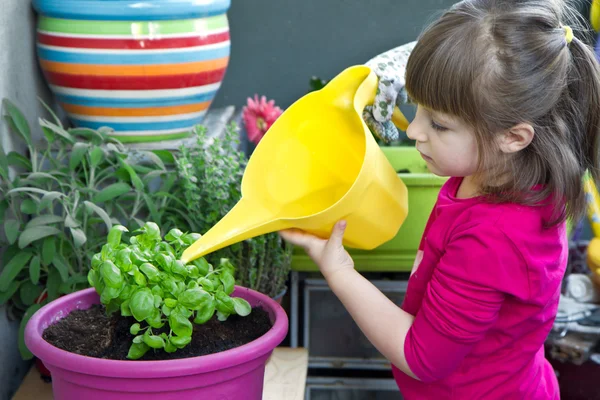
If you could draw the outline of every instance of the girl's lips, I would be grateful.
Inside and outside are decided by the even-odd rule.
[[[432,158],[420,152],[419,152],[423,159],[427,161],[432,161]]]

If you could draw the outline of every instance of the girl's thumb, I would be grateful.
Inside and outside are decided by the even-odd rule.
[[[339,246],[342,246],[344,233],[347,225],[346,221],[343,221],[343,220],[336,223],[333,229],[332,234],[330,238],[330,241]]]

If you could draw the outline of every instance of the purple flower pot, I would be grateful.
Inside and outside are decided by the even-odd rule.
[[[273,325],[267,333],[258,339],[240,347],[209,355],[175,360],[155,361],[121,361],[88,357],[68,352],[52,346],[41,337],[44,329],[66,316],[74,309],[86,309],[100,301],[93,287],[60,298],[46,305],[33,315],[25,329],[25,342],[32,353],[43,361],[52,374],[54,400],[114,400],[129,399],[160,400],[178,399],[258,400],[262,398],[265,365],[274,348],[282,342],[288,331],[288,319],[283,308],[267,296],[252,290],[237,286],[233,295],[244,298],[253,306],[262,306],[270,315]]]

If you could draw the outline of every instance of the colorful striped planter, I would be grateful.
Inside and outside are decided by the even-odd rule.
[[[195,125],[200,124],[220,86],[228,65],[230,52],[229,24],[226,13],[230,5],[230,0],[155,0],[143,2],[139,0],[33,0],[33,6],[39,15],[37,45],[39,63],[50,88],[75,126],[92,128],[109,127],[115,131],[111,134],[123,142],[146,142],[175,139],[187,136]]]

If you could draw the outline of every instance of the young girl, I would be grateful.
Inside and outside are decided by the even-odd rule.
[[[559,399],[558,381],[544,354],[544,343],[555,319],[568,251],[565,219],[579,219],[585,206],[582,179],[585,170],[597,174],[597,141],[600,125],[600,71],[592,51],[564,24],[566,11],[560,0],[466,0],[456,4],[422,34],[410,56],[406,70],[406,93],[419,108],[407,132],[433,173],[450,177],[440,193],[425,229],[401,309],[353,269],[353,261],[342,245],[345,222],[337,223],[328,241],[294,230],[281,232],[285,239],[304,248],[319,267],[329,285],[373,345],[393,364],[394,376],[405,399],[521,399],[534,400]]]

